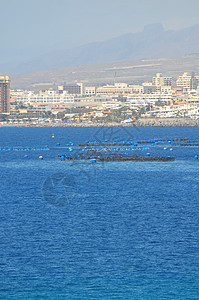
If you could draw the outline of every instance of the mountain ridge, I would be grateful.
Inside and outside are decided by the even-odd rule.
[[[196,25],[179,30],[164,30],[163,25],[159,23],[145,26],[145,27],[141,32],[133,33],[129,33],[100,42],[95,42],[76,47],[69,49],[62,49],[51,52],[31,60],[29,60],[20,64],[8,64],[0,65],[0,70],[6,73],[15,74],[34,72],[44,70],[50,70],[68,66],[95,64],[103,64],[111,62],[116,62],[141,59],[151,59],[164,57],[171,58],[193,53],[199,53],[199,25]],[[6,70],[6,65],[8,66]]]

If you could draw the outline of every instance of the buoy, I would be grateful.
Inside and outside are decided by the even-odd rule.
[[[150,156],[150,153],[146,153],[146,156]]]
[[[24,158],[27,158],[28,156],[29,155],[24,155]]]
[[[60,143],[56,143],[56,146],[60,146]]]
[[[194,158],[197,159],[198,159],[198,155],[195,155]]]
[[[42,160],[43,158],[43,156],[39,156],[39,159]]]
[[[173,151],[172,147],[171,149],[170,147],[170,151]]]

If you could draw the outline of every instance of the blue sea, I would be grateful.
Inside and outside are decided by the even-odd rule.
[[[135,154],[145,156],[148,151],[152,155],[175,156],[176,160],[172,162],[120,162],[60,161],[57,156],[65,153],[68,143],[74,143],[73,148],[86,141],[96,141],[118,139],[122,140],[135,139],[167,139],[178,138],[199,139],[198,128],[86,128],[8,128],[0,128],[0,212],[0,299],[140,299],[199,299],[199,160],[193,158],[199,152],[199,147],[182,147],[173,145],[164,150],[162,144],[148,145],[148,149],[135,150]],[[46,145],[50,150],[40,150]],[[43,155],[43,160],[38,158]]]

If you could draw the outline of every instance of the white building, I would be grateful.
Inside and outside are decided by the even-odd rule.
[[[183,75],[179,76],[176,82],[178,88],[179,87],[183,88],[183,91],[189,91],[195,89],[197,89],[197,82],[198,82],[196,77],[192,74],[192,76],[189,72],[185,72]]]
[[[143,87],[139,85],[129,85],[126,83],[115,83],[115,85],[108,85],[100,87],[97,88],[96,91],[97,94],[115,94],[132,93],[142,93],[143,91]]]
[[[15,91],[11,91],[11,98],[15,99],[18,103],[21,102],[25,104],[38,103],[73,103],[74,101],[74,96],[69,94],[65,91],[64,90],[62,94],[60,94],[57,92],[52,90],[48,90],[44,92],[35,93],[32,91],[26,91],[19,90]]]
[[[96,87],[92,86],[87,86],[86,88],[85,86],[84,93],[86,95],[95,95],[96,93]]]
[[[130,103],[137,103],[154,104],[159,101],[166,102],[166,103],[171,101],[171,94],[168,94],[156,93],[154,94],[129,94],[127,97],[127,102]]]

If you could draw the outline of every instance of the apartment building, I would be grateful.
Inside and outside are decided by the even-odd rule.
[[[65,90],[68,94],[77,95],[83,95],[84,91],[83,90],[83,83],[76,83],[72,84],[62,85],[58,86],[58,90],[61,95]]]
[[[162,76],[162,73],[157,73],[155,77],[153,77],[152,82],[153,85],[162,86],[171,86],[172,84],[172,77],[166,77]]]
[[[85,86],[84,93],[86,95],[91,95],[91,96],[96,94],[96,87],[94,86],[87,86],[86,88]]]
[[[158,93],[154,94],[129,94],[127,97],[127,102],[130,103],[138,103],[136,104],[142,103],[149,104],[154,104],[158,102],[158,101],[162,101],[163,103],[167,103],[171,101],[171,94],[167,94]]]
[[[182,88],[184,92],[189,91],[193,89],[197,89],[198,82],[197,77],[193,74],[188,73],[190,72],[184,72],[183,74],[179,76],[176,82],[177,87],[181,87]]]
[[[57,92],[52,90],[48,90],[44,92],[42,91],[38,93],[35,93],[31,91],[26,91],[18,90],[16,91],[11,91],[11,97],[17,101],[18,103],[21,102],[25,104],[38,103],[48,103],[46,104],[53,103],[73,103],[74,101],[74,95],[71,95],[66,92],[68,91],[63,91],[62,95]]]
[[[0,113],[3,114],[9,114],[10,112],[10,78],[7,76],[0,76]]]

